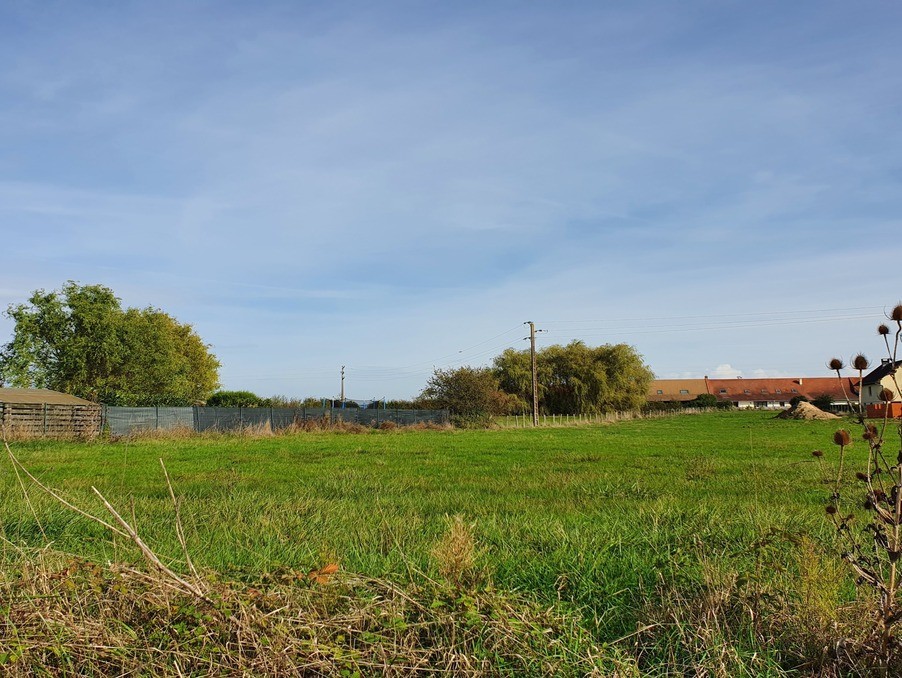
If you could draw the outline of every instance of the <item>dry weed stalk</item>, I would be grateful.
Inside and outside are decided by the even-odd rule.
[[[134,543],[148,562],[177,590],[187,593],[207,602],[211,602],[188,554],[180,518],[179,507],[169,477],[161,458],[160,461],[175,508],[176,516],[176,531],[188,565],[193,575],[193,582],[183,578],[162,562],[156,554],[141,538],[134,527],[122,517],[97,488],[92,486],[92,490],[100,499],[107,510],[119,525],[119,528],[69,502],[41,482],[27,470],[13,453],[8,443],[4,440],[4,446],[17,474],[21,471],[42,490],[68,508]],[[27,500],[28,495],[23,483],[22,488]]]
[[[878,326],[878,334],[884,339],[888,363],[887,376],[891,377],[895,390],[884,388],[879,395],[885,406],[882,420],[877,424],[868,422],[863,401],[863,377],[870,364],[866,357],[860,354],[853,359],[851,366],[858,374],[858,402],[848,399],[841,371],[845,366],[839,358],[833,358],[828,364],[830,369],[836,372],[867,447],[866,467],[855,475],[865,488],[863,502],[859,504],[844,495],[847,448],[853,443],[850,431],[842,429],[835,432],[833,441],[839,448],[839,456],[832,467],[824,463],[824,453],[818,450],[813,453],[828,476],[833,490],[825,511],[835,526],[843,549],[842,557],[854,570],[859,585],[868,587],[877,594],[878,612],[874,632],[877,652],[884,669],[898,650],[898,642],[894,632],[902,617],[899,595],[900,583],[899,560],[902,553],[902,420],[891,419],[891,405],[902,392],[897,379],[898,350],[902,339],[902,304],[898,304],[888,317],[895,326],[894,333],[885,323]],[[853,530],[855,511],[860,505],[869,513],[869,520],[862,530]],[[887,437],[893,430],[900,443],[894,447]]]
[[[473,531],[475,524],[469,524],[465,521],[463,516],[458,514],[448,519],[448,529],[432,550],[432,554],[442,577],[456,588],[460,588],[471,581],[474,577],[476,561],[476,549]]]

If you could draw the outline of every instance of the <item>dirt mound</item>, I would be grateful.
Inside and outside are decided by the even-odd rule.
[[[803,401],[796,404],[795,406],[783,411],[776,418],[787,419],[810,420],[822,420],[839,419],[838,415],[824,411],[813,405]]]

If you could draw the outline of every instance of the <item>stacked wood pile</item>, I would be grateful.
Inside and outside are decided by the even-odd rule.
[[[20,403],[0,402],[0,424],[5,439],[40,437],[89,439],[100,435],[102,409],[100,405],[78,405],[35,403]]]

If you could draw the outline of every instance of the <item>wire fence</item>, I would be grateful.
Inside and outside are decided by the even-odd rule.
[[[641,419],[655,419],[694,414],[711,411],[713,408],[688,408],[684,407],[674,410],[644,412],[640,411],[611,412],[600,414],[540,414],[538,420],[538,425],[548,427],[570,426],[586,424],[594,424],[611,423]],[[519,414],[500,417],[495,418],[495,423],[502,428],[533,428],[532,414]]]
[[[274,431],[309,422],[316,422],[326,427],[342,423],[352,423],[377,428],[387,421],[399,426],[406,426],[425,423],[446,424],[450,419],[448,410],[420,410],[337,408],[286,408],[258,407],[254,408],[200,407],[120,407],[104,406],[103,411],[103,424],[113,436],[128,435],[145,431],[184,429],[200,432],[213,430],[222,431],[238,430],[253,427],[266,427]]]

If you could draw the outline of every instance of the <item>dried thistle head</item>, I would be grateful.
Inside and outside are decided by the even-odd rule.
[[[898,303],[892,310],[890,316],[891,320],[898,322],[902,322],[902,303]]]
[[[847,446],[852,443],[850,432],[844,429],[840,429],[834,433],[833,440],[836,445],[843,446]]]
[[[880,391],[879,396],[880,400],[884,402],[892,402],[894,399],[894,393],[890,388],[885,388]]]
[[[890,328],[885,324],[880,324],[877,329],[878,334],[884,336],[889,334],[890,332]]]
[[[825,508],[827,514],[832,515],[833,515],[837,513],[837,509],[834,505],[830,504],[832,505],[827,505]]]
[[[865,473],[858,471],[860,472],[856,472],[856,477],[859,481],[866,482],[870,479],[868,477]]]
[[[870,363],[866,357],[862,353],[855,356],[852,362],[853,367],[858,370],[862,371],[868,369]]]
[[[813,451],[812,452],[812,456],[819,458],[823,456],[823,452],[821,450],[817,449]]]
[[[842,370],[844,367],[843,361],[839,358],[834,357],[829,361],[828,365],[829,369],[836,371]]]

